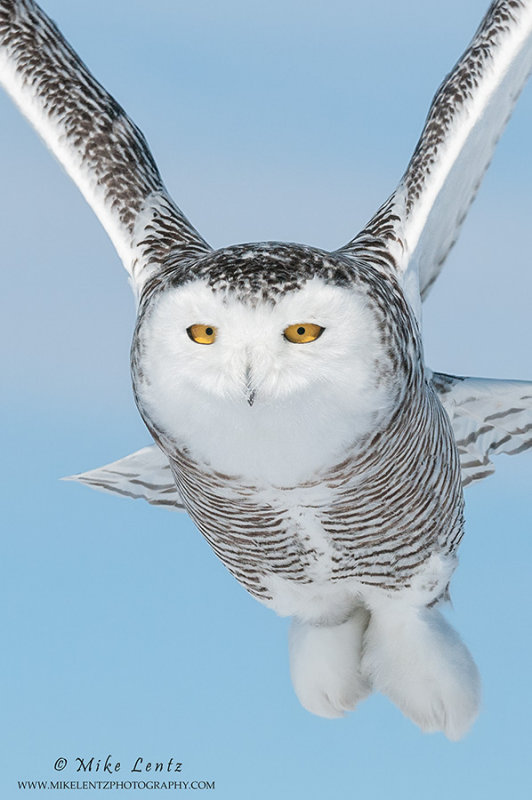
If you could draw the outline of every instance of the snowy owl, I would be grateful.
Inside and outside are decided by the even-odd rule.
[[[399,186],[358,235],[333,253],[300,244],[265,242],[212,249],[169,198],[143,135],[95,79],[34,0],[0,0],[0,79],[72,177],[104,225],[128,272],[139,306],[130,359],[136,405],[156,444],[106,466],[76,477],[91,486],[187,511],[224,565],[253,596],[279,614],[293,617],[289,646],[291,675],[297,696],[306,709],[323,717],[339,717],[373,691],[383,692],[424,731],[442,731],[453,740],[466,733],[478,712],[480,689],[477,668],[466,646],[442,614],[463,531],[463,487],[492,473],[491,455],[520,452],[532,445],[532,383],[465,378],[430,371],[424,363],[420,326],[421,305],[453,244],[516,99],[532,67],[532,0],[495,0],[470,45],[437,92],[420,139]]]

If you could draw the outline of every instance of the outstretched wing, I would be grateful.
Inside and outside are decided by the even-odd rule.
[[[169,197],[143,135],[120,106],[92,76],[54,24],[32,0],[0,0],[0,81],[74,180],[102,223],[130,275],[133,288],[138,296],[145,281],[157,268],[169,251],[181,251],[184,257],[207,253],[211,249]]]
[[[493,151],[532,67],[532,0],[496,0],[490,7],[470,45],[435,95],[422,134],[406,171],[397,189],[358,236],[340,250],[367,259],[399,274],[414,308],[419,305],[419,293],[424,298],[440,271],[447,254],[453,245],[491,159]]]
[[[497,380],[453,376],[435,372],[432,376],[432,383],[450,419],[456,439],[461,465],[463,487],[490,475],[496,470],[490,457],[501,454],[515,455],[532,447],[532,382]],[[86,484],[90,487],[135,498],[142,498],[155,505],[161,505],[184,511],[183,502],[176,487],[167,457],[156,445],[142,449],[122,459],[102,467],[69,478]]]
[[[503,453],[511,455],[519,453],[532,447],[532,382],[481,379],[452,376],[440,373],[433,373],[432,382],[449,417],[453,428],[459,452],[464,486],[488,476],[494,472],[491,456]]]
[[[142,449],[117,461],[87,472],[65,478],[65,480],[78,481],[96,489],[129,497],[146,499],[150,504],[165,506],[175,510],[184,510],[184,506],[173,477],[168,460],[158,446],[154,445]]]

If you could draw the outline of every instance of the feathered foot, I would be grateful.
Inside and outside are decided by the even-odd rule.
[[[375,689],[385,694],[411,719],[425,732],[443,731],[450,740],[457,740],[465,734],[477,716],[480,703],[480,681],[477,668],[468,650],[456,632],[436,608],[415,608],[393,600],[371,609],[371,618],[365,634],[362,670]]]
[[[348,620],[342,624],[334,626],[320,626],[294,619],[290,630],[289,645],[291,677],[297,697],[305,708],[315,714],[326,718],[342,717],[345,711],[353,709],[359,701],[365,698],[371,692],[371,685],[362,675],[360,669],[363,635],[368,623],[369,615],[365,609],[359,607]]]

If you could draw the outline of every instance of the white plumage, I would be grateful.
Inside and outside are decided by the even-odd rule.
[[[0,66],[3,83],[75,180],[107,230],[126,267],[140,304],[132,349],[132,374],[137,405],[157,445],[77,478],[96,487],[187,510],[222,561],[248,591],[277,612],[295,617],[290,640],[291,675],[303,706],[322,716],[337,716],[352,708],[373,689],[384,692],[424,730],[441,730],[458,739],[471,724],[479,707],[479,678],[469,651],[435,606],[446,598],[463,529],[462,486],[491,472],[491,454],[519,452],[532,445],[532,384],[433,375],[424,365],[420,333],[420,304],[437,276],[488,165],[494,147],[532,65],[532,0],[498,0],[491,5],[472,43],[436,95],[424,131],[398,189],[352,241],[333,253],[299,245],[263,243],[212,250],[170,200],[142,135],[117,104],[93,78],[33,0],[0,0]]]

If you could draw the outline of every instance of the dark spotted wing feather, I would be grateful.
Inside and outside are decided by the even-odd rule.
[[[66,478],[66,480],[78,481],[96,489],[133,498],[142,498],[152,504],[164,506],[177,510],[184,510],[183,503],[176,486],[172,472],[167,457],[157,446],[153,445],[142,449],[117,461],[87,472]]]
[[[144,283],[171,250],[185,256],[203,254],[211,250],[169,197],[143,135],[120,106],[93,77],[50,19],[32,0],[0,0],[0,80],[76,183],[104,226],[130,275],[133,288],[138,294]]]
[[[532,383],[523,381],[492,380],[475,378],[464,378],[434,372],[432,382],[450,419],[457,443],[464,486],[488,476],[496,470],[490,457],[503,453],[511,455],[520,453],[532,447]]]
[[[362,257],[388,270],[396,270],[402,277],[408,295],[414,305],[427,294],[456,238],[490,161],[496,144],[512,111],[518,96],[532,68],[532,0],[495,0],[491,5],[470,45],[435,95],[422,134],[406,171],[397,189],[358,236],[341,250]]]

